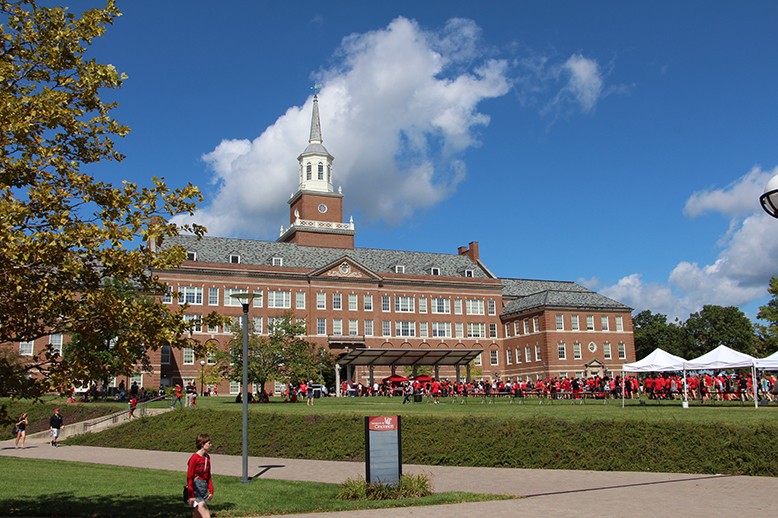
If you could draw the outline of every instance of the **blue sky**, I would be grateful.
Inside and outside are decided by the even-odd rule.
[[[170,186],[199,185],[206,199],[196,217],[214,235],[274,240],[289,218],[287,199],[297,188],[297,156],[307,145],[314,82],[323,84],[319,97],[325,147],[335,156],[335,186],[343,186],[345,215],[355,218],[357,246],[452,253],[460,246],[478,240],[483,262],[498,276],[576,281],[640,310],[647,309],[683,319],[706,304],[739,305],[751,318],[766,300],[769,277],[778,274],[778,222],[763,215],[757,199],[768,179],[778,172],[778,3],[767,1],[545,2],[506,1],[170,2],[118,1],[123,14],[93,48],[93,55],[129,75],[122,89],[109,95],[121,104],[114,115],[133,130],[117,144],[127,159],[96,168],[100,178],[144,182],[154,175],[163,176]]]

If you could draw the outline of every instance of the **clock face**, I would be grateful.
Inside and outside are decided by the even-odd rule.
[[[323,203],[322,203],[318,205],[318,211],[321,213],[326,213],[328,209],[327,205]]]

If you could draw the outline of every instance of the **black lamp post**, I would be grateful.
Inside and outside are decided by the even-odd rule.
[[[242,390],[241,394],[242,400],[242,474],[241,483],[249,483],[248,476],[248,313],[250,301],[257,295],[250,293],[238,293],[230,296],[241,301],[243,311],[242,332],[243,336],[242,357]]]

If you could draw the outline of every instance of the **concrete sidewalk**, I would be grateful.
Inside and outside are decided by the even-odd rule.
[[[711,517],[759,513],[764,516],[775,508],[772,502],[778,492],[778,478],[711,475],[486,468],[403,465],[404,473],[429,473],[435,491],[460,491],[515,495],[523,498],[513,500],[452,505],[301,515],[296,516],[388,518],[414,516],[457,517],[474,513],[487,514],[491,517],[508,517],[538,513],[563,513],[568,516],[623,516],[652,517],[671,514],[682,517],[702,514]],[[12,441],[0,442],[0,455],[43,459],[75,461],[179,471],[183,478],[189,453],[61,445],[55,449],[43,440],[28,440],[28,449],[15,449]],[[249,457],[249,476],[261,478],[339,483],[349,478],[364,477],[364,463]],[[241,457],[213,454],[213,473],[241,477]]]

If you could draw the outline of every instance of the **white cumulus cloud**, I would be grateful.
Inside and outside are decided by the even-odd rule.
[[[400,17],[382,29],[346,37],[335,54],[336,64],[315,74],[323,87],[318,96],[325,147],[335,156],[333,173],[334,185],[343,187],[348,212],[358,212],[364,219],[398,224],[416,211],[433,205],[450,196],[465,177],[466,169],[460,155],[469,148],[478,145],[478,128],[489,124],[489,117],[476,109],[482,100],[505,95],[510,87],[505,61],[482,58],[478,55],[480,28],[470,20],[454,19],[438,32],[423,30],[415,21]],[[303,106],[292,106],[258,136],[250,140],[225,140],[203,157],[213,170],[214,194],[192,220],[205,225],[211,235],[273,238],[281,225],[288,225],[288,209],[283,202],[298,188],[298,155],[307,145],[313,100],[309,97]]]

